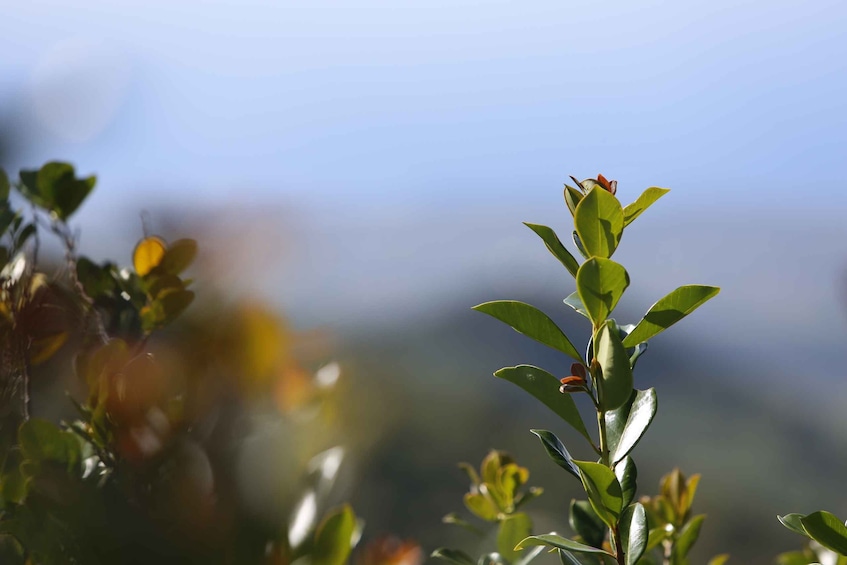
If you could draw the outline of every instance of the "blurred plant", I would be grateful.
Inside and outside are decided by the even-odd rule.
[[[632,372],[639,357],[646,351],[648,340],[673,325],[719,292],[717,287],[697,285],[681,286],[654,304],[636,325],[620,325],[610,317],[631,280],[624,267],[610,259],[620,243],[625,228],[669,190],[650,186],[637,200],[625,207],[616,199],[617,183],[599,175],[597,179],[575,180],[576,187],[565,186],[564,197],[574,221],[573,242],[585,261],[580,265],[549,226],[527,224],[574,278],[577,290],[564,299],[565,304],[589,320],[592,329],[584,357],[551,318],[531,305],[516,301],[492,301],[473,307],[575,360],[569,374],[560,379],[540,368],[527,365],[503,368],[494,375],[516,384],[560,416],[584,438],[598,460],[575,460],[552,431],[532,429],[553,461],[580,482],[589,500],[572,502],[572,522],[578,536],[572,539],[553,533],[527,536],[514,546],[514,551],[540,546],[556,549],[564,563],[615,563],[623,565],[652,562],[644,555],[650,542],[648,512],[644,502],[635,501],[637,468],[630,454],[651,423],[658,407],[655,389],[635,390]],[[703,518],[688,521],[687,514],[697,481],[681,482],[681,474],[673,473],[663,484],[663,492],[655,503],[664,512],[654,517],[655,530],[670,525],[661,538],[672,550],[665,564],[680,565],[687,563],[686,554]],[[597,428],[596,439],[589,433],[571,395],[584,393],[593,405]]]
[[[51,162],[36,171],[23,171],[15,184],[0,170],[0,334],[2,344],[0,434],[5,454],[0,475],[0,559],[3,563],[52,564],[170,563],[287,564],[300,560],[319,565],[343,565],[359,539],[362,525],[348,505],[326,510],[345,450],[333,444],[325,409],[340,371],[335,364],[324,365],[312,376],[288,352],[292,336],[280,319],[261,306],[208,304],[197,322],[180,317],[195,298],[183,273],[193,262],[197,248],[195,241],[183,238],[169,243],[157,236],[145,236],[134,249],[131,268],[76,256],[76,239],[67,222],[95,186],[95,177],[78,178],[70,164]],[[84,398],[73,401],[79,417],[61,425],[30,416],[30,369],[61,353],[74,357],[75,374],[85,391]],[[270,504],[251,504],[244,493],[256,483],[256,472],[275,468],[273,459],[244,456],[249,442],[258,442],[257,429],[263,421],[283,433],[270,436],[272,441],[311,424],[324,439],[299,452],[285,451],[286,474],[269,478],[285,496],[270,496]],[[38,258],[43,232],[55,234],[65,250],[66,265],[52,276],[41,270]],[[253,492],[253,502],[267,502],[268,492]],[[246,476],[241,470],[247,460],[251,468]]]
[[[482,461],[479,473],[469,464],[463,463],[459,466],[466,472],[471,482],[470,491],[464,495],[464,505],[477,518],[497,526],[496,543],[497,551],[484,553],[475,561],[463,551],[445,548],[438,549],[431,555],[456,565],[479,565],[497,563],[503,564],[526,565],[540,553],[543,548],[517,549],[516,544],[531,534],[532,521],[526,513],[517,511],[527,502],[543,493],[541,488],[533,487],[523,490],[529,476],[529,470],[518,465],[505,451],[491,450]],[[459,526],[483,538],[487,532],[462,519],[456,512],[443,517],[443,522]]]
[[[819,511],[806,515],[794,513],[783,516],[778,516],[779,521],[788,529],[812,540],[804,551],[785,553],[779,556],[779,565],[787,565],[806,564],[811,562],[803,560],[811,556],[815,557],[819,562],[825,565],[834,564],[842,565],[847,563],[847,526],[837,517],[833,514],[825,511]]]

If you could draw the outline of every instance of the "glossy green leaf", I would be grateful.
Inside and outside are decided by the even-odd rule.
[[[557,549],[562,565],[585,565],[577,557],[568,551],[561,549]]]
[[[510,562],[515,560],[520,556],[521,552],[514,549],[517,544],[527,537],[531,535],[532,523],[528,515],[524,513],[517,513],[509,516],[500,522],[497,534],[497,548],[499,553]]]
[[[573,217],[575,214],[577,206],[584,196],[582,192],[575,188],[565,184],[564,195],[565,201],[568,208]]]
[[[577,206],[574,218],[576,231],[583,246],[589,256],[607,258],[611,257],[618,245],[624,226],[624,214],[620,203],[615,196],[600,187],[594,187],[585,196]]]
[[[825,547],[843,556],[847,556],[847,528],[837,516],[825,511],[818,511],[801,518],[800,521],[803,527],[810,537]]]
[[[669,189],[654,187],[649,187],[632,203],[623,208],[624,218],[624,226],[628,226],[633,221],[644,211],[670,190]]]
[[[604,465],[598,463],[582,461],[574,461],[579,469],[583,485],[593,509],[604,523],[612,529],[619,521],[622,508],[623,495],[621,487],[613,471]]]
[[[443,560],[455,565],[476,565],[476,564],[471,557],[462,551],[446,548],[439,548],[432,552],[431,557]]]
[[[805,516],[798,513],[791,513],[784,516],[777,516],[778,520],[787,528],[792,531],[803,536],[809,536],[802,524],[801,519]]]
[[[540,439],[549,457],[557,464],[579,480],[581,480],[579,470],[566,448],[555,434],[547,430],[534,429],[529,430]]]
[[[521,549],[534,546],[543,546],[556,548],[579,553],[595,553],[611,555],[604,550],[583,544],[558,535],[554,533],[546,534],[527,537],[519,543],[516,549]]]
[[[593,509],[589,501],[583,500],[571,500],[569,516],[569,524],[574,531],[580,536],[585,543],[593,547],[601,548],[606,537],[607,530],[606,526]]]
[[[5,171],[0,167],[0,200],[4,201],[8,199],[10,191],[11,186],[7,175]]]
[[[643,391],[636,390],[632,391],[630,398],[621,406],[605,413],[607,436],[611,463],[615,464],[626,456],[635,446],[641,438],[655,417],[657,410],[657,397],[654,387]]]
[[[314,550],[312,556],[312,563],[316,565],[344,565],[351,552],[356,528],[356,517],[350,505],[345,505],[327,515],[318,527],[315,535]]]
[[[602,368],[602,379],[598,387],[601,391],[601,400],[605,410],[614,410],[623,405],[631,397],[633,389],[633,376],[628,356],[619,336],[614,322],[609,321],[599,329],[594,345],[595,358]]]
[[[534,231],[544,242],[547,248],[563,265],[575,278],[579,265],[573,256],[563,245],[553,229],[546,226],[536,224],[526,223],[524,224]]]
[[[624,340],[625,347],[630,348],[655,336],[688,315],[705,302],[718,294],[720,289],[716,287],[700,285],[687,285],[678,288],[658,301],[650,308],[645,316],[627,336]]]
[[[590,436],[575,404],[570,395],[559,393],[560,382],[557,378],[540,368],[527,365],[503,368],[495,372],[495,376],[510,382],[518,386],[540,401],[570,425],[585,438],[591,441]]]
[[[699,536],[703,521],[705,520],[706,515],[696,515],[682,527],[675,541],[673,551],[674,558],[678,561],[686,558],[692,547],[697,540]]]
[[[635,565],[644,553],[646,549],[648,534],[647,519],[644,507],[638,502],[627,507],[622,514],[620,525],[621,536],[627,565]]]
[[[622,295],[630,283],[629,276],[623,266],[611,260],[597,257],[593,257],[582,264],[577,272],[576,281],[578,295],[589,317],[596,327],[605,321],[616,306]]]
[[[578,313],[584,316],[590,320],[590,317],[583,304],[579,296],[578,291],[575,291],[563,300],[564,304],[570,307]]]
[[[616,476],[621,486],[623,499],[622,506],[625,508],[631,504],[634,499],[637,489],[637,468],[631,457],[624,457],[620,462],[615,465],[614,470]]]
[[[571,342],[558,326],[545,314],[537,308],[522,302],[505,300],[488,302],[474,306],[473,309],[487,314],[509,325],[515,330],[544,344],[560,351],[581,362],[581,357]]]

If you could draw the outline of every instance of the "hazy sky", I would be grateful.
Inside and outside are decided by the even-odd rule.
[[[85,0],[4,2],[0,54],[0,117],[20,144],[13,164],[35,165],[57,157],[99,174],[100,186],[79,217],[84,229],[83,249],[115,243],[103,214],[112,222],[134,221],[136,209],[176,201],[200,211],[235,202],[271,211],[257,238],[295,236],[301,247],[263,285],[321,321],[354,324],[379,312],[432,311],[430,302],[455,288],[484,284],[497,299],[543,280],[558,284],[548,259],[520,220],[564,226],[560,187],[570,173],[586,178],[602,172],[620,180],[624,201],[653,184],[675,189],[631,237],[651,250],[635,256],[633,299],[644,306],[677,284],[698,282],[724,285],[724,294],[703,316],[713,339],[767,352],[800,343],[804,361],[833,370],[839,333],[814,348],[818,327],[845,329],[841,288],[847,260],[847,39],[847,4],[842,1],[491,1],[205,2]],[[138,234],[121,224],[121,236],[130,241]],[[275,205],[288,215],[273,220]]]

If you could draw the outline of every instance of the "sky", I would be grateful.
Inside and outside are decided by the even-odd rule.
[[[847,40],[847,3],[827,0],[797,1],[586,2],[543,1],[311,2],[50,1],[4,2],[0,54],[0,122],[17,142],[9,166],[36,166],[55,157],[75,163],[81,173],[97,172],[99,187],[78,217],[84,250],[105,257],[127,248],[138,235],[138,210],[175,205],[251,236],[252,256],[272,265],[258,286],[306,321],[345,328],[424,315],[473,286],[499,299],[560,286],[560,276],[521,221],[566,225],[560,190],[570,174],[583,178],[602,173],[619,180],[621,199],[630,201],[651,184],[674,189],[644,219],[620,252],[633,266],[632,300],[643,308],[677,284],[697,282],[724,286],[722,297],[703,313],[700,323],[719,347],[743,346],[774,365],[786,362],[773,353],[793,346],[808,370],[836,374],[843,362],[835,348],[843,342],[847,309],[847,225],[842,221],[847,204]],[[220,211],[239,207],[256,212],[248,227]]]

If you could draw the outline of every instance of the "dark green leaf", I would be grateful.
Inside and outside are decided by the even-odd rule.
[[[456,565],[476,565],[471,557],[462,551],[446,548],[439,548],[432,552],[431,557],[440,559]]]
[[[584,565],[578,558],[568,551],[561,549],[557,549],[562,565]]]
[[[177,290],[168,292],[157,298],[157,302],[161,305],[164,316],[163,323],[167,323],[175,319],[180,314],[190,305],[194,298],[194,292],[185,290]]]
[[[635,565],[645,551],[647,543],[648,533],[646,513],[644,507],[638,502],[627,507],[621,517],[621,521],[620,528],[627,565]]]
[[[579,269],[576,278],[577,292],[586,311],[596,327],[603,323],[614,309],[630,282],[629,276],[623,266],[611,260],[597,257],[593,257],[582,264]]]
[[[18,440],[21,451],[25,459],[37,463],[51,461],[62,463],[69,469],[80,463],[81,453],[81,448],[78,438],[72,433],[63,431],[49,421],[33,418],[21,424],[18,433]]]
[[[522,302],[505,300],[488,302],[474,306],[473,309],[487,314],[509,325],[517,331],[570,356],[575,360],[582,361],[581,357],[571,342],[558,326],[545,313],[530,305]]]
[[[847,529],[840,519],[828,512],[824,511],[819,511],[808,515],[800,519],[801,524],[810,537],[825,547],[843,556],[847,556]]]
[[[584,196],[579,190],[568,185],[565,185],[564,194],[565,201],[568,208],[572,215],[575,215],[576,209],[577,206]]]
[[[4,234],[12,224],[18,215],[13,211],[7,202],[2,202],[0,205],[0,237]]]
[[[682,560],[688,555],[693,545],[697,540],[706,515],[698,515],[693,517],[690,521],[686,523],[680,531],[675,541],[673,552],[675,560]]]
[[[624,226],[628,226],[633,221],[644,211],[651,205],[669,191],[669,189],[654,187],[649,187],[632,203],[628,205],[623,209],[624,217]]]
[[[9,196],[10,190],[10,183],[7,175],[5,171],[0,167],[0,200],[7,200]]]
[[[85,257],[80,257],[77,261],[77,277],[87,295],[92,298],[96,298],[113,290],[116,286],[108,266],[102,267]]]
[[[578,313],[584,316],[590,320],[590,317],[583,304],[579,296],[578,291],[575,291],[565,298],[563,302],[568,306],[575,310]]]
[[[317,529],[315,536],[314,551],[312,557],[312,563],[316,565],[343,565],[351,553],[356,527],[356,518],[350,506],[345,505],[327,515]]]
[[[611,528],[615,527],[619,521],[622,508],[622,489],[613,471],[604,465],[598,463],[582,461],[574,461],[579,469],[583,485],[593,509],[604,523]]]
[[[517,549],[521,549],[533,546],[544,546],[556,548],[579,553],[596,553],[612,555],[601,549],[593,547],[565,538],[554,533],[546,534],[527,537],[518,544]]]
[[[588,252],[589,256],[607,258],[611,257],[617,247],[620,240],[624,225],[624,215],[620,202],[610,193],[600,187],[594,187],[586,195],[577,206],[575,214],[575,227],[584,249]]]
[[[655,336],[680,320],[711,298],[718,294],[720,289],[716,287],[700,285],[687,285],[678,288],[654,304],[632,332],[628,334],[624,341],[624,346],[630,348]]]
[[[593,547],[601,548],[605,539],[607,531],[606,526],[593,509],[589,501],[584,501],[572,500],[570,505],[569,522],[572,529],[589,545]]]
[[[65,220],[76,210],[94,187],[97,179],[93,176],[81,179],[76,178],[73,166],[67,163],[59,162],[49,162],[38,171],[21,171],[21,179],[23,184],[21,192],[31,202],[56,214],[60,219]]]
[[[498,551],[503,557],[509,561],[514,561],[520,556],[520,552],[514,549],[517,544],[531,534],[532,527],[532,523],[528,515],[524,513],[517,513],[509,516],[500,522],[497,535],[497,547]]]
[[[622,459],[633,449],[645,432],[654,418],[657,411],[657,397],[654,388],[643,391],[633,391],[628,401],[616,409],[605,412],[607,436],[611,463],[615,464]]]
[[[534,231],[544,242],[547,248],[563,265],[575,278],[579,265],[576,260],[568,250],[563,245],[553,229],[542,225],[527,223],[525,221],[525,225]]]
[[[623,499],[622,506],[626,507],[633,502],[637,489],[637,468],[631,457],[624,457],[620,462],[616,464],[614,469],[616,477],[621,485]]]
[[[602,393],[601,399],[603,406],[606,410],[614,410],[623,405],[631,397],[633,389],[633,377],[628,355],[620,339],[614,321],[609,321],[600,328],[594,344],[595,357],[602,370],[602,381],[598,385]]]
[[[788,529],[800,535],[808,537],[808,534],[802,524],[801,519],[805,516],[798,513],[791,513],[784,516],[777,516],[778,520]]]
[[[582,256],[586,259],[590,258],[589,253],[585,249],[581,241],[577,232],[573,230],[572,234],[572,238],[575,245]]]
[[[526,365],[502,368],[493,374],[497,377],[506,380],[518,386],[540,401],[591,442],[591,439],[573,400],[570,395],[559,393],[560,384],[559,380],[549,373],[537,367]]]
[[[579,471],[568,451],[556,435],[549,431],[537,429],[529,430],[540,439],[549,457],[558,465],[570,473],[579,480],[581,480]]]

